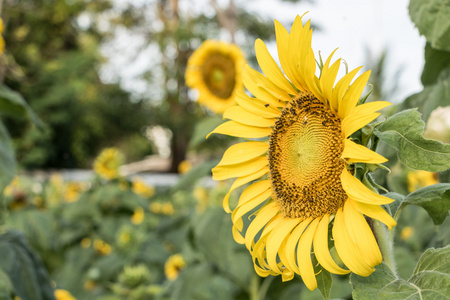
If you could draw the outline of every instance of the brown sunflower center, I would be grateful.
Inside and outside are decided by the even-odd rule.
[[[219,98],[224,99],[228,99],[232,95],[235,85],[235,78],[236,74],[235,65],[233,58],[227,55],[220,53],[215,53],[209,55],[205,60],[202,67],[202,73],[203,79],[207,87],[213,95]]]
[[[310,94],[301,93],[286,106],[276,123],[270,137],[269,158],[270,176],[274,193],[274,197],[278,203],[281,211],[286,217],[295,218],[319,217],[327,213],[335,213],[339,207],[343,206],[347,196],[341,185],[340,176],[344,167],[344,162],[340,159],[343,149],[343,139],[341,133],[341,121],[327,106]]]

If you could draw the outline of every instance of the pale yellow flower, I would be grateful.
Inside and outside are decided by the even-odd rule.
[[[166,215],[173,215],[174,213],[174,209],[173,205],[169,202],[165,202],[167,203],[163,203],[161,208],[161,212]]]
[[[178,166],[178,170],[179,174],[184,174],[188,172],[192,169],[192,164],[191,162],[187,160],[183,160]]]
[[[155,191],[155,189],[153,186],[145,184],[145,183],[142,179],[138,178],[134,178],[132,184],[132,191],[136,194],[146,198],[148,198],[154,195]]]
[[[3,37],[2,34],[4,30],[4,27],[2,18],[0,18],[0,54],[1,56],[4,52],[5,46],[5,42]]]
[[[181,270],[182,270],[186,267],[186,263],[183,257],[179,254],[176,254],[169,257],[165,264],[165,273],[166,277],[170,280],[175,280],[178,276]]]
[[[408,190],[410,193],[424,187],[439,183],[438,178],[436,173],[420,170],[416,170],[418,171],[413,171],[409,172],[407,176],[408,186]]]
[[[89,248],[91,245],[91,239],[89,238],[83,238],[80,243],[83,248]]]
[[[400,236],[400,238],[403,240],[405,240],[409,238],[413,235],[414,231],[413,227],[409,226],[404,227],[401,231]]]
[[[141,224],[143,221],[145,216],[144,209],[141,207],[137,207],[134,211],[134,213],[131,218],[131,222],[136,225]]]
[[[65,193],[64,197],[67,203],[68,202],[69,203],[74,202],[78,200],[80,194],[85,190],[85,186],[83,183],[79,182],[67,182],[65,186]]]
[[[149,210],[154,213],[157,214],[161,213],[162,209],[162,204],[158,202],[152,202],[149,206]]]
[[[123,162],[123,156],[117,148],[105,148],[100,154],[94,161],[94,171],[102,178],[110,180],[119,177],[119,168]]]
[[[112,251],[112,247],[107,243],[99,239],[95,239],[94,242],[93,246],[94,248],[100,255],[105,256],[109,255]]]
[[[54,293],[56,300],[75,300],[77,299],[73,297],[71,293],[66,290],[60,289],[56,289]]]

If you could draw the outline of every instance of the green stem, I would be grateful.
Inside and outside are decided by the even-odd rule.
[[[267,292],[269,288],[270,284],[271,284],[275,277],[273,276],[269,276],[265,278],[262,283],[259,290],[259,299],[264,300]]]
[[[259,289],[259,276],[255,273],[254,273],[251,279],[250,288],[250,300],[260,300]]]
[[[391,240],[390,235],[385,225],[379,221],[373,220],[373,225],[374,233],[378,243],[384,262],[389,266],[393,273],[397,276],[395,261],[394,257],[392,241]]]

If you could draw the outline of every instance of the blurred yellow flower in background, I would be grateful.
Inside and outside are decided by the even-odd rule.
[[[4,53],[5,46],[5,42],[3,37],[2,34],[4,30],[4,26],[2,18],[0,18],[0,55]]]
[[[112,250],[111,246],[107,243],[99,239],[95,239],[93,245],[94,249],[101,255],[105,256],[110,254],[112,251]]]
[[[66,290],[60,289],[56,289],[54,293],[56,300],[75,300],[77,299],[73,297],[71,293]]]
[[[187,86],[193,89],[197,89],[199,93],[198,101],[202,105],[217,113],[221,113],[235,104],[235,96],[237,91],[243,91],[242,73],[242,69],[246,61],[243,53],[239,47],[233,44],[212,40],[205,40],[202,44],[189,58],[185,75]]]
[[[65,186],[65,193],[64,197],[67,203],[68,202],[69,203],[74,202],[78,200],[80,194],[85,190],[85,186],[83,183],[79,182],[67,182]]]
[[[409,238],[413,235],[414,231],[413,227],[409,226],[404,227],[401,231],[400,236],[400,238],[403,240],[405,240]]]
[[[429,117],[423,136],[428,139],[433,139],[438,140],[444,143],[450,143],[450,105],[445,107],[438,107],[432,111]]]
[[[439,183],[438,178],[436,173],[420,170],[416,170],[418,171],[412,171],[407,174],[408,191],[411,193],[421,188],[431,185]]]
[[[149,206],[149,210],[154,213],[157,214],[161,213],[162,208],[162,204],[158,202],[152,202]]]
[[[132,190],[134,193],[143,197],[148,197],[146,198],[153,196],[155,192],[155,188],[153,186],[145,184],[145,183],[141,178],[137,177],[133,178],[132,186]]]
[[[89,248],[91,245],[91,239],[89,238],[83,238],[80,243],[83,248]]]
[[[170,280],[175,280],[178,276],[181,270],[182,270],[186,267],[186,263],[182,255],[180,254],[176,254],[169,257],[165,264],[165,269],[164,267],[166,277]]]
[[[178,166],[178,170],[179,174],[184,174],[188,172],[192,169],[192,164],[191,162],[187,160],[184,160],[180,162]]]
[[[110,180],[119,177],[119,168],[123,162],[123,156],[117,148],[105,148],[94,161],[94,171],[102,178]]]
[[[170,215],[174,214],[174,209],[173,205],[169,202],[165,202],[167,203],[163,203],[161,208],[161,212],[166,215]]]
[[[203,212],[206,208],[209,202],[209,198],[207,190],[203,187],[199,186],[196,186],[193,191],[194,198],[198,201],[197,202],[196,211],[199,213]]]
[[[142,207],[138,207],[136,208],[135,208],[134,212],[131,218],[131,222],[136,225],[141,224],[143,221],[145,216],[144,209]]]

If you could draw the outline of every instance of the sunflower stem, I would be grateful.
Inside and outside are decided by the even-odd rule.
[[[396,267],[393,251],[393,244],[391,238],[390,240],[390,235],[386,226],[382,223],[373,219],[373,227],[374,233],[378,243],[384,261],[390,268],[393,273],[397,276]]]
[[[250,284],[250,300],[261,300],[263,299],[260,299],[259,288],[259,277],[257,274],[253,274]]]

